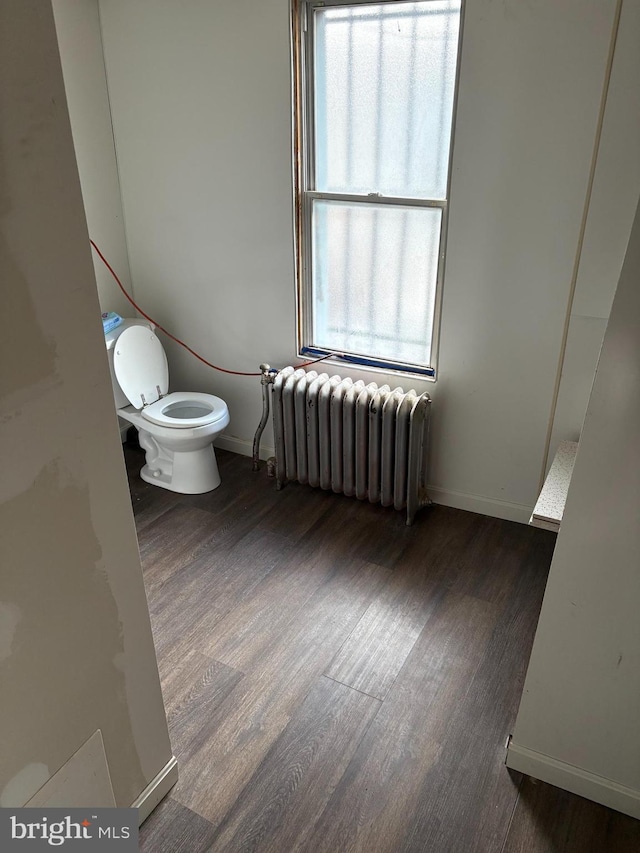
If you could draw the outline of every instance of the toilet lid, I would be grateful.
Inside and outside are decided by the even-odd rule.
[[[133,326],[124,330],[116,340],[114,355],[114,371],[119,384],[127,398],[135,408],[140,409],[145,405],[155,402],[168,391],[168,366],[166,356],[160,341],[149,328],[142,326]]]

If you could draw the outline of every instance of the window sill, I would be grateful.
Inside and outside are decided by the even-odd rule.
[[[318,358],[331,355],[322,362],[343,368],[347,367],[351,369],[360,370],[386,375],[390,374],[432,382],[436,382],[436,372],[433,367],[423,368],[359,356],[351,354],[344,354],[332,353],[328,350],[306,346],[299,349],[299,357],[307,359]]]

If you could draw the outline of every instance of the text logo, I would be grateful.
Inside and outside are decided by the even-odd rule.
[[[19,851],[26,853],[56,849],[68,851],[119,851],[123,853],[133,853],[138,850],[138,809],[103,808],[90,810],[51,808],[34,808],[12,809],[0,809],[0,851]]]

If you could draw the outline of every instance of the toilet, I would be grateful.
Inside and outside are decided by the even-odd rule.
[[[139,473],[144,481],[169,490],[185,494],[199,494],[213,490],[221,484],[212,441],[229,425],[229,415],[226,403],[217,396],[195,392],[168,392],[169,379],[166,355],[151,323],[136,319],[126,319],[105,336],[117,415],[137,427],[140,444],[146,453],[146,463]]]

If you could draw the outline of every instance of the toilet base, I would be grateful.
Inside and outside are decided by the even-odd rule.
[[[147,452],[147,462],[140,471],[141,478],[146,482],[181,494],[202,494],[216,489],[221,482],[213,445],[209,444],[203,448],[184,452],[172,451],[164,447],[159,454],[156,446],[153,453]],[[143,448],[145,442],[141,441]]]

